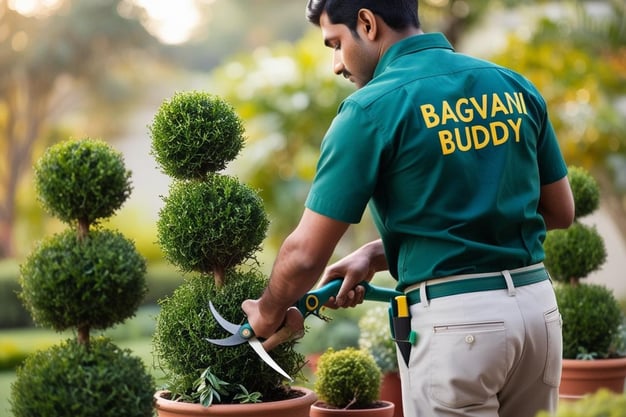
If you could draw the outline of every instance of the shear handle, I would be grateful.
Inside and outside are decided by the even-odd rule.
[[[342,279],[338,279],[329,282],[322,287],[309,292],[297,301],[295,305],[305,318],[311,314],[318,315],[320,308],[327,303],[330,298],[337,295],[342,283]],[[372,285],[366,281],[363,281],[358,284],[364,287],[365,291],[365,299],[373,301],[388,302],[395,297],[403,294],[395,290]]]

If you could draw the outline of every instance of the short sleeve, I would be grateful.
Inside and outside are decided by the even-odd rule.
[[[357,103],[348,99],[342,103],[336,116],[322,141],[320,157],[313,183],[304,206],[311,210],[334,219],[350,223],[359,223],[376,185],[383,146],[381,138],[384,138],[377,126],[375,120]]]

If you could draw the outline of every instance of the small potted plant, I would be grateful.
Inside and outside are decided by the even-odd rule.
[[[545,250],[545,265],[554,281],[558,305],[562,317],[563,343],[563,363],[560,393],[561,398],[577,398],[605,386],[617,392],[623,392],[626,373],[626,359],[618,349],[618,341],[620,337],[624,319],[621,308],[612,291],[601,285],[585,283],[581,280],[590,273],[599,269],[606,259],[606,251],[603,240],[594,226],[583,224],[578,220],[596,210],[599,205],[599,186],[589,172],[580,167],[570,167],[568,175],[574,198],[576,210],[574,223],[569,229],[549,231],[544,244]]]
[[[230,335],[216,322],[209,308],[210,300],[225,319],[234,323],[243,323],[245,318],[240,306],[245,299],[259,297],[268,280],[259,270],[254,255],[259,250],[269,223],[259,194],[233,176],[221,172],[238,155],[243,146],[243,123],[231,106],[219,97],[204,92],[190,91],[176,94],[163,102],[149,127],[152,138],[152,152],[163,171],[174,179],[159,215],[157,226],[158,241],[167,260],[189,275],[172,296],[162,300],[153,341],[157,363],[166,373],[167,389],[155,393],[157,411],[160,416],[192,415],[307,416],[310,404],[316,399],[314,393],[304,388],[292,389],[284,378],[267,365],[246,343],[231,348],[213,345],[207,339],[220,339]],[[305,358],[295,350],[295,342],[287,342],[270,351],[272,358],[292,377],[300,375]]]
[[[366,415],[380,417],[393,417],[395,405],[391,402],[380,400],[380,389],[382,374],[372,355],[365,350],[348,347],[340,350],[329,349],[319,358],[314,389],[320,399],[311,406],[310,417]]]
[[[395,408],[394,417],[403,417],[402,402],[402,393],[397,360],[396,345],[392,338],[389,326],[389,314],[388,307],[377,305],[368,310],[360,319],[358,323],[360,334],[358,343],[360,348],[369,352],[373,357],[376,363],[381,370],[383,377],[380,398],[395,403]]]
[[[85,139],[65,141],[49,148],[35,166],[35,183],[39,199],[46,210],[70,226],[66,230],[42,240],[20,266],[20,297],[38,325],[50,327],[58,331],[74,329],[76,337],[31,355],[19,369],[11,393],[12,412],[15,417],[42,416],[66,416],[87,417],[108,416],[151,417],[153,410],[152,398],[155,383],[140,360],[103,337],[91,337],[92,329],[105,329],[123,321],[133,315],[147,290],[145,279],[146,262],[136,250],[134,244],[118,232],[98,227],[99,220],[109,217],[120,207],[130,194],[130,172],[125,169],[121,154],[100,140]]]

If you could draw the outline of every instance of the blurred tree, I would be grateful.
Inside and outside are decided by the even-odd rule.
[[[3,160],[0,167],[0,258],[13,254],[13,229],[16,213],[16,196],[20,180],[33,161],[33,152],[50,144],[54,137],[54,123],[67,108],[67,104],[87,89],[100,100],[119,104],[128,98],[122,93],[126,90],[111,77],[114,68],[138,58],[131,53],[156,43],[140,23],[141,11],[121,0],[66,0],[58,2],[54,13],[23,15],[10,8],[7,1],[0,2],[0,156]]]

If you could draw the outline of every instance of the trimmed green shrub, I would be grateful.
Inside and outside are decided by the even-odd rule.
[[[208,308],[209,299],[213,302],[216,308],[224,318],[234,323],[243,323],[244,316],[240,306],[245,299],[259,297],[267,283],[264,276],[256,270],[245,272],[227,270],[227,285],[219,288],[212,279],[199,275],[190,276],[175,292],[173,296],[162,300],[160,313],[157,319],[157,327],[153,338],[155,353],[168,376],[168,389],[176,395],[184,397],[191,394],[194,381],[199,377],[198,369],[210,368],[220,379],[233,383],[242,383],[243,378],[248,392],[261,392],[263,401],[270,401],[277,398],[283,392],[279,388],[283,377],[263,362],[247,343],[232,347],[224,347],[211,344],[205,338],[223,338],[230,335],[213,318]],[[290,342],[273,349],[271,354],[275,361],[289,374],[293,377],[299,374],[304,364],[304,356],[292,353],[295,342]],[[221,402],[231,402],[233,398],[223,398]],[[244,367],[246,374],[241,374]]]
[[[202,179],[208,172],[217,172],[225,168],[226,164],[236,158],[244,144],[244,130],[243,123],[228,103],[216,96],[204,92],[193,91],[177,93],[169,100],[164,100],[149,127],[152,138],[152,153],[165,174],[177,179]]]
[[[144,275],[146,271],[145,259],[136,251],[134,244],[119,232],[93,228],[97,220],[112,215],[127,198],[130,192],[130,172],[125,169],[121,155],[102,141],[85,139],[68,141],[52,146],[36,164],[35,179],[41,202],[49,211],[71,226],[62,232],[42,240],[20,266],[21,299],[37,323],[59,331],[74,327],[77,338],[31,355],[18,370],[11,391],[12,412],[16,417],[135,416],[152,416],[152,396],[155,388],[153,378],[144,368],[141,360],[118,348],[107,339],[92,339],[89,334],[92,328],[104,329],[122,321],[134,314],[147,290]]]
[[[59,331],[74,327],[85,326],[92,328],[103,329],[125,320],[133,315],[147,290],[144,275],[146,270],[145,261],[136,251],[133,244],[118,232],[103,230],[92,231],[83,239],[78,238],[74,231],[67,230],[42,241],[21,266],[20,282],[22,289],[20,296],[37,324],[47,326]]]
[[[612,291],[603,286],[592,284],[585,284],[576,286],[560,285],[555,288],[559,302],[560,310],[563,319],[563,358],[575,359],[580,355],[590,355],[601,356],[609,352],[613,341],[618,334],[618,328],[622,320],[622,313],[619,305],[613,297]]]
[[[11,406],[14,417],[56,416],[71,417],[151,417],[153,409],[153,382],[140,359],[131,356],[130,351],[121,349],[105,338],[92,340],[89,350],[72,339],[44,351],[40,351],[29,357],[18,370],[16,379],[11,386],[12,390]]]
[[[224,317],[234,323],[243,323],[245,317],[240,305],[245,299],[258,297],[268,282],[257,270],[242,273],[241,266],[256,267],[255,252],[259,250],[269,223],[261,200],[256,192],[233,177],[218,173],[236,156],[243,145],[243,125],[231,106],[218,97],[199,92],[179,93],[161,105],[150,128],[152,136],[152,152],[164,172],[177,180],[171,186],[157,223],[158,241],[167,259],[184,272],[196,272],[172,296],[163,301],[154,337],[155,354],[167,377],[167,387],[176,399],[188,402],[201,402],[205,405],[253,400],[271,401],[287,398],[289,394],[284,378],[265,364],[247,344],[233,347],[222,347],[211,344],[206,338],[223,338],[229,336],[212,318],[208,305],[211,300]],[[286,372],[294,376],[304,367],[304,357],[294,349],[295,343],[285,343],[270,353]],[[228,386],[242,387],[243,397],[230,393],[211,394],[217,390],[197,391],[207,381],[220,380]]]
[[[330,348],[319,357],[314,389],[320,399],[328,404],[337,408],[344,408],[359,409],[368,408],[379,399],[382,374],[374,359],[369,352],[350,347],[337,351]]]
[[[596,181],[584,168],[574,166],[568,168],[568,179],[573,192],[575,207],[575,217],[578,219],[582,218],[592,213],[598,209],[600,201],[600,191]]]
[[[269,223],[262,201],[256,192],[235,178],[218,174],[209,174],[205,182],[196,181],[174,182],[170,188],[169,195],[163,198],[165,203],[159,214],[157,225],[159,243],[167,259],[185,272],[194,271],[208,273],[233,267],[254,256],[266,235]]]
[[[128,198],[131,192],[130,171],[126,170],[122,155],[103,141],[88,138],[80,140],[69,140],[49,148],[35,165],[35,184],[39,199],[45,209],[67,224],[78,221],[91,224],[100,219],[112,216]]]
[[[606,251],[604,242],[594,226],[583,225],[578,218],[592,213],[599,206],[599,187],[596,181],[585,169],[578,167],[570,167],[568,176],[576,206],[576,214],[574,224],[567,229],[549,231],[544,242],[545,258],[544,262],[552,278],[556,281],[555,292],[563,323],[563,357],[569,359],[583,359],[604,358],[617,355],[618,343],[623,316],[618,302],[611,291],[602,286],[586,284],[580,281],[590,273],[599,269],[606,259]]]
[[[568,229],[552,230],[547,234],[544,244],[546,255],[544,263],[554,280],[561,282],[567,282],[571,279],[583,279],[605,263],[607,255],[604,242],[594,226],[589,226],[575,221]]]

